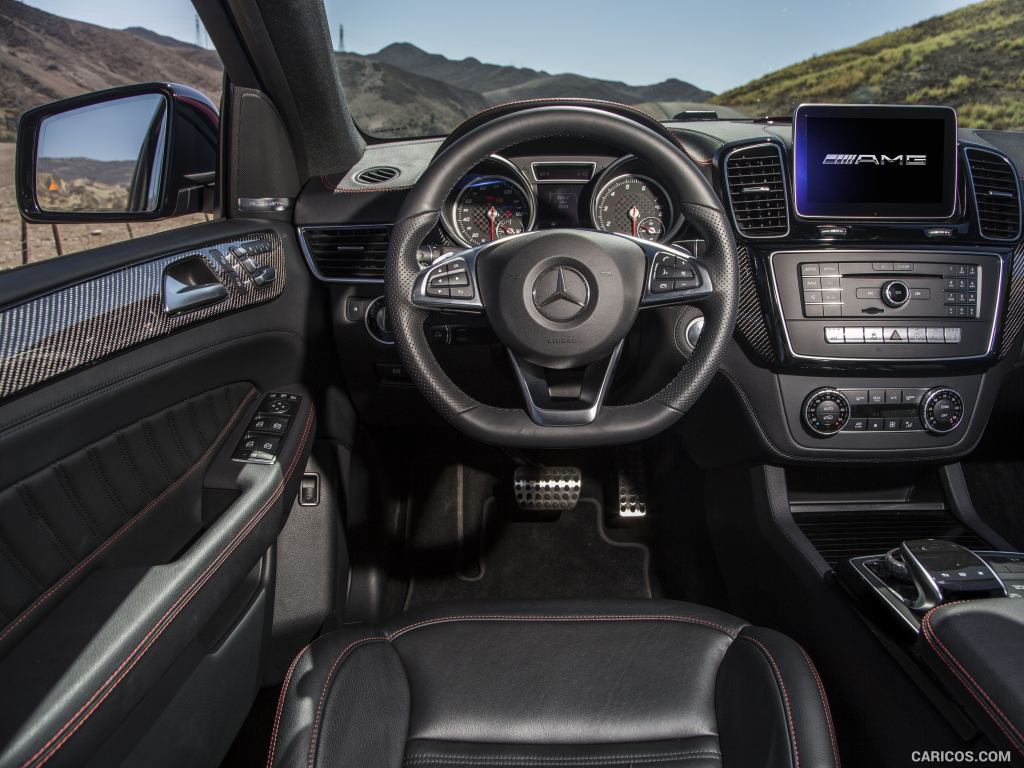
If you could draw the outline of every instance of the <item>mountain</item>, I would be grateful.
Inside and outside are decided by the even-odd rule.
[[[439,54],[429,53],[409,43],[394,43],[367,58],[435,79],[454,87],[479,93],[488,105],[519,99],[568,96],[610,100],[633,105],[656,103],[674,104],[685,103],[692,109],[694,103],[708,101],[714,94],[689,83],[673,78],[653,85],[635,86],[621,82],[591,78],[576,74],[551,74],[545,71],[483,63],[472,57],[455,61]],[[661,112],[666,118],[679,111],[672,112],[662,108]]]
[[[143,27],[126,27],[122,31],[162,46],[181,50],[182,52],[207,64],[212,67],[221,68],[219,56],[215,50],[208,49],[165,35],[161,34]]]
[[[777,71],[717,96],[715,100],[754,115],[789,114],[800,102],[921,103],[944,104],[958,108],[961,124],[999,129],[1024,128],[1024,4],[1019,0],[986,0],[868,40],[860,44],[815,57]]]
[[[468,116],[484,108],[487,104],[480,94],[410,72],[398,67],[359,55],[338,53],[336,57],[342,84],[359,83],[359,88],[350,87],[345,90],[355,120],[362,130],[381,136],[438,135],[446,133]]]
[[[197,88],[216,102],[220,98],[221,68],[207,57],[197,56],[194,47],[187,44],[169,45],[141,35],[71,20],[42,11],[15,0],[0,0],[0,83],[0,134],[14,133],[21,112],[45,102],[124,84],[151,81],[176,81]]]

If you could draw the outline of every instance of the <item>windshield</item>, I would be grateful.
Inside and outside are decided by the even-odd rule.
[[[489,106],[522,99],[550,97],[597,98],[633,105],[658,119],[728,118],[790,115],[798,104],[808,102],[938,104],[956,107],[962,125],[978,128],[1024,129],[1024,4],[1019,0],[988,0],[973,4],[960,0],[869,0],[764,2],[760,0],[649,0],[641,4],[609,0],[581,2],[522,0],[505,6],[455,0],[418,3],[396,0],[354,3],[349,0],[325,0],[340,75],[355,121],[365,133],[391,139],[446,134],[471,114]]]

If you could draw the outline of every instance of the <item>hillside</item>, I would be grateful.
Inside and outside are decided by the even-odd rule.
[[[368,57],[442,82],[454,87],[479,93],[488,105],[519,99],[568,96],[609,100],[634,105],[672,104],[685,103],[691,108],[694,103],[707,101],[713,94],[692,84],[673,78],[652,85],[636,86],[569,73],[553,75],[544,71],[484,63],[475,58],[453,60],[441,55],[429,53],[409,43],[395,43]],[[654,115],[670,117],[674,113],[654,107]]]
[[[195,55],[193,46],[171,46],[131,33],[70,20],[44,12],[14,0],[0,0],[0,83],[0,134],[10,135],[15,129],[20,114],[27,109],[48,101],[123,84],[161,80],[171,80],[196,87],[215,101],[219,100],[222,69]]]
[[[486,103],[480,94],[413,73],[392,65],[355,54],[335,54],[339,72],[354,117],[360,128],[374,135],[396,136],[444,134],[467,117],[485,107]]]
[[[943,104],[957,107],[962,125],[1003,129],[1024,129],[1024,4],[1019,0],[987,0],[868,40],[857,45],[803,61],[716,96],[715,101],[754,115],[789,114],[800,102],[921,103]]]

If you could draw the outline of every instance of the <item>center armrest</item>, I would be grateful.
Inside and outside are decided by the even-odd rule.
[[[995,744],[1011,746],[1020,756],[1024,756],[1024,629],[1024,599],[997,598],[949,603],[939,606],[925,615],[918,643],[920,654],[943,682],[957,701],[966,709]]]

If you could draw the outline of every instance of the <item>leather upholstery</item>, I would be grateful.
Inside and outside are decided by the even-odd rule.
[[[949,603],[935,608],[924,616],[918,647],[923,657],[947,685],[953,696],[971,712],[978,724],[995,744],[1008,746],[1015,750],[1019,759],[1024,757],[1024,668],[1021,664],[1021,650],[1024,646],[1024,600],[1000,598]]]
[[[97,566],[166,559],[192,536],[200,521],[201,494],[196,491],[213,452],[256,394],[249,383],[235,383],[198,395],[126,427],[59,460],[0,491],[0,658],[69,590]],[[139,530],[149,529],[148,543],[140,553]],[[183,525],[183,519],[191,519],[192,525]]]
[[[683,603],[652,601],[549,601],[533,603],[465,602],[406,614],[378,627],[348,627],[319,639],[301,652],[287,673],[276,716],[268,766],[623,766],[639,764],[669,766],[837,766],[839,760],[824,690],[809,658],[798,645],[776,632],[755,628],[721,612]]]

